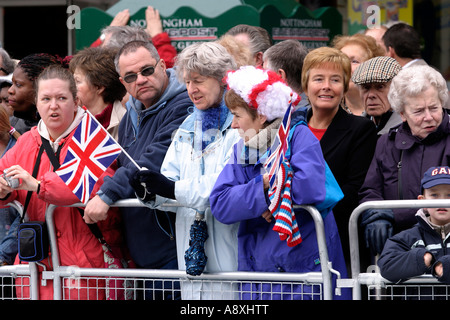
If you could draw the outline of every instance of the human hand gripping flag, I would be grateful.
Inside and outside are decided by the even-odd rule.
[[[95,184],[100,177],[123,150],[120,145],[116,142],[101,124],[86,110],[85,115],[76,129],[74,134],[69,143],[67,154],[59,169],[55,171],[57,174],[80,200],[82,203],[86,204]]]

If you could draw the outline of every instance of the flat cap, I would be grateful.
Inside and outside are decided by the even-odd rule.
[[[355,84],[378,83],[382,83],[389,82],[395,76],[396,76],[401,69],[401,65],[393,58],[386,56],[379,56],[364,62],[357,67],[353,74],[351,79]]]

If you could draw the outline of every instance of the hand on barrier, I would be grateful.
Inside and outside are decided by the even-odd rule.
[[[97,194],[96,196],[89,200],[84,210],[84,214],[83,219],[84,219],[86,223],[91,224],[96,223],[100,221],[106,220],[108,217],[108,213],[110,206],[105,203]]]
[[[141,177],[140,173],[147,170],[149,170],[145,168],[140,169],[142,170],[137,170],[134,174],[133,173],[129,179],[130,186],[131,185],[132,186],[135,192],[136,197],[142,201],[143,202],[147,202],[155,199],[155,194],[153,194],[149,191],[147,190],[146,185],[145,183],[141,181]]]
[[[148,192],[146,190],[145,186],[141,183],[140,179],[139,170],[137,170],[129,179],[130,184],[134,190],[137,197],[138,198],[143,201],[150,201],[152,197],[152,195]]]
[[[434,266],[433,275],[434,275],[439,278],[443,276],[443,266],[441,262],[439,262]]]
[[[163,197],[171,199],[175,199],[175,181],[170,180],[160,173],[158,172],[146,169],[136,171],[129,183],[132,185],[135,190],[136,194],[142,199],[142,197],[147,197],[146,193],[149,194],[157,194]]]
[[[384,246],[387,239],[393,235],[393,228],[394,214],[392,210],[388,209],[370,209],[365,211],[362,217],[361,226],[364,227],[364,234],[367,248],[370,248],[373,254],[377,254],[382,252]]]

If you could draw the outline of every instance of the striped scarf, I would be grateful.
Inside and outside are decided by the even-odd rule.
[[[292,209],[291,188],[291,184],[293,176],[293,171],[290,165],[287,161],[283,161],[278,172],[278,175],[275,187],[269,192],[269,198],[271,202],[269,208],[272,215],[275,219],[275,223],[273,229],[274,231],[278,232],[279,236],[282,241],[286,240],[289,247],[292,247],[302,242],[301,236],[293,208]]]

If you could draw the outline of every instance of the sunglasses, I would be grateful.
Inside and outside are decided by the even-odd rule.
[[[128,74],[123,77],[123,80],[127,83],[131,83],[137,80],[139,74],[145,77],[151,76],[155,71],[155,69],[158,64],[160,60],[159,59],[155,65],[156,66],[152,66],[146,67],[139,72],[138,73],[134,73]]]

